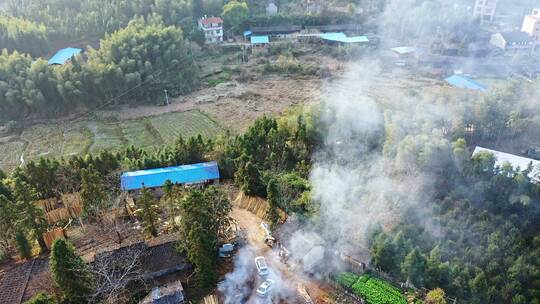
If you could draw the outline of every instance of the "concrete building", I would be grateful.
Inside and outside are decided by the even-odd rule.
[[[490,41],[491,44],[503,50],[508,51],[512,51],[516,52],[520,51],[525,52],[532,52],[535,46],[535,42],[532,37],[525,33],[517,31],[511,32],[500,32],[492,35]]]
[[[490,23],[494,21],[496,13],[497,5],[497,0],[476,0],[473,13],[473,17],[478,18],[481,22],[482,23]]]
[[[536,41],[540,41],[540,8],[534,8],[531,14],[525,16],[523,22],[522,26],[521,31],[526,33],[530,36]]]
[[[218,17],[207,17],[205,16],[198,21],[198,25],[199,29],[203,31],[205,36],[205,40],[207,44],[219,43],[223,42],[223,20]]]

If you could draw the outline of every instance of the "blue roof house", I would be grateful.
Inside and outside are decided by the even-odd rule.
[[[268,44],[269,42],[269,36],[267,35],[263,35],[265,36],[252,36],[250,37],[250,41],[252,45],[261,45]]]
[[[219,169],[217,163],[218,162],[206,162],[208,163],[203,163],[155,169],[126,172],[121,175],[121,187],[122,191],[138,190],[144,187],[149,188],[163,187],[168,179],[174,184],[200,184],[220,179]]]
[[[479,83],[467,77],[460,75],[455,75],[445,78],[445,81],[452,86],[459,88],[463,88],[485,92],[489,89],[488,88],[487,86]]]
[[[68,60],[80,53],[82,52],[82,49],[76,48],[65,48],[60,50],[55,54],[51,58],[48,62],[49,65],[53,65],[56,64],[61,65],[65,64]]]

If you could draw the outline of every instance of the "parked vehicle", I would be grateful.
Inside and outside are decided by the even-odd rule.
[[[223,244],[219,249],[219,257],[222,258],[227,258],[232,257],[235,248],[233,244]]]
[[[264,257],[260,256],[255,258],[255,262],[258,273],[261,276],[266,276],[269,274],[269,270],[266,262]]]
[[[266,297],[273,288],[274,281],[270,279],[267,279],[258,287],[257,291],[256,291],[258,296],[262,297]]]

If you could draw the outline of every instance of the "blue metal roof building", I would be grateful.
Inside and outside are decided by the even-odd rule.
[[[338,32],[334,33],[325,33],[318,35],[324,40],[345,43],[365,43],[369,42],[369,39],[365,36],[356,36],[350,37],[346,36],[346,34],[342,32]]]
[[[50,65],[57,64],[62,65],[65,63],[74,56],[82,52],[82,49],[76,48],[65,48],[60,50],[48,61],[49,66]]]
[[[459,75],[454,75],[445,79],[446,82],[454,87],[471,89],[473,90],[477,90],[482,92],[486,92],[488,88],[488,87],[473,80],[467,77]]]
[[[265,35],[267,36],[251,36],[250,38],[251,44],[268,44],[269,42],[269,36]]]
[[[125,191],[142,189],[143,187],[151,188],[163,186],[168,179],[174,184],[191,184],[202,183],[220,178],[217,162],[206,162],[208,163],[203,163],[164,168],[126,172],[121,175],[121,189]]]

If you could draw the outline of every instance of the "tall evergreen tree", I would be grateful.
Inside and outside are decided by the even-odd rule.
[[[43,238],[43,234],[46,230],[47,226],[46,220],[44,216],[44,211],[35,204],[35,200],[37,195],[33,188],[27,183],[20,178],[16,177],[13,184],[13,193],[16,204],[16,209],[19,229],[31,231],[38,243],[42,252],[49,251]]]
[[[94,279],[86,264],[81,257],[76,254],[74,246],[65,239],[60,238],[55,240],[52,246],[49,264],[50,270],[55,284],[62,292],[63,299],[69,303],[88,303],[88,298],[93,291],[94,285]]]
[[[158,235],[157,226],[159,218],[157,202],[155,198],[148,188],[143,187],[139,198],[137,201],[137,205],[140,207],[137,211],[137,215],[141,217],[143,226],[146,233],[154,238]]]
[[[178,249],[187,253],[188,258],[195,266],[197,273],[197,277],[201,285],[205,288],[210,288],[214,284],[217,277],[215,270],[220,235],[230,224],[230,219],[228,215],[231,209],[230,203],[226,194],[216,188],[210,187],[203,192],[193,188],[183,199],[181,205],[181,211],[182,215],[180,227],[180,232],[185,245]]]
[[[266,216],[270,223],[274,227],[279,223],[280,217],[278,210],[279,206],[278,199],[279,194],[276,181],[277,180],[273,179],[269,181],[267,188],[267,200],[268,206],[266,212]]]
[[[102,178],[92,165],[87,169],[83,168],[81,171],[81,189],[80,194],[82,203],[83,203],[85,215],[92,220],[100,219],[100,213],[106,209],[109,197],[103,182],[103,176]]]

